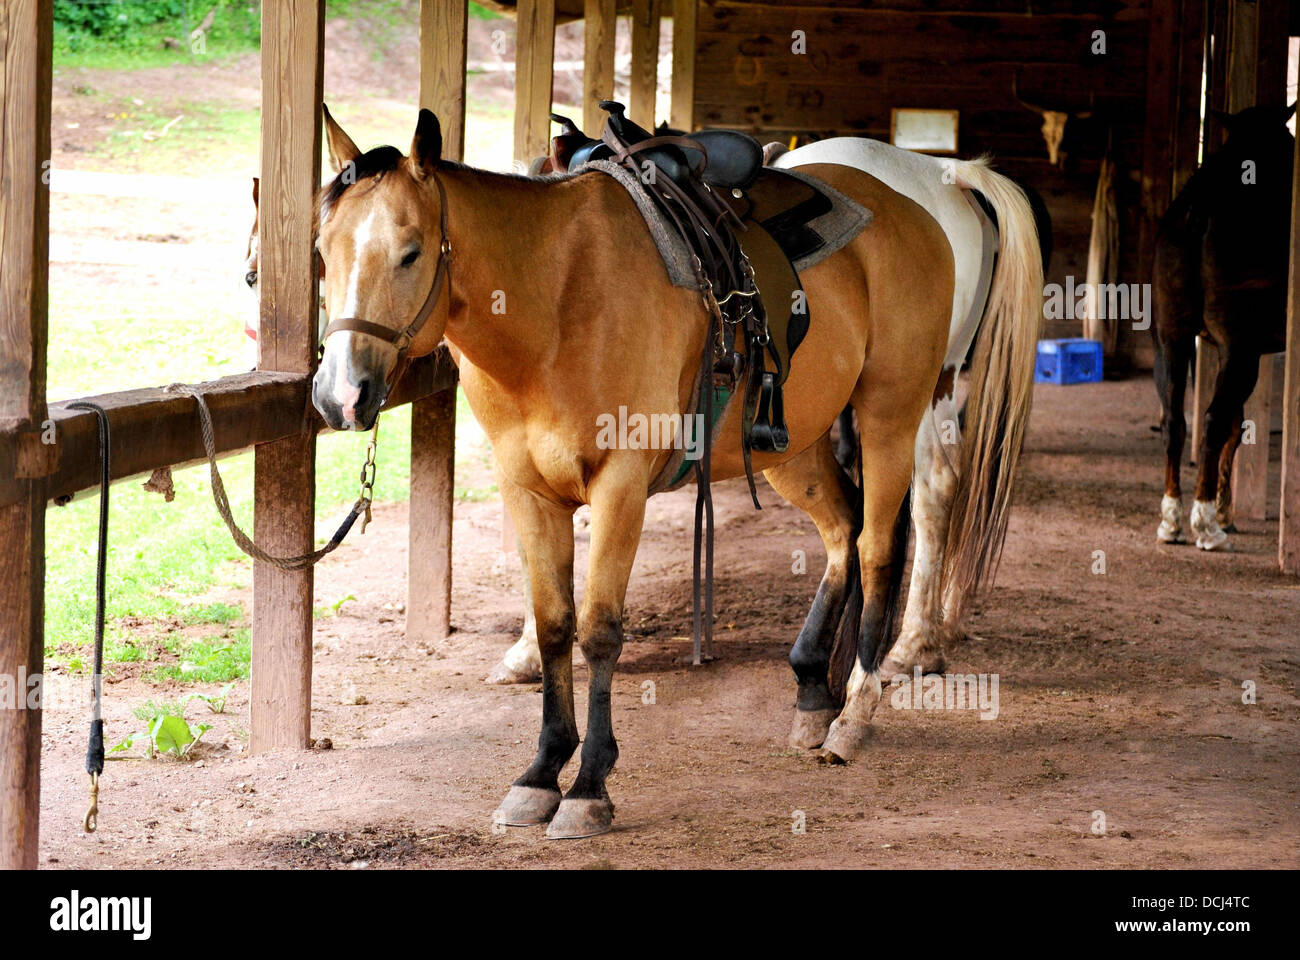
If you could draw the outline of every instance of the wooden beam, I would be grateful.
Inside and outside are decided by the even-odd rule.
[[[407,642],[437,643],[445,639],[450,630],[451,556],[454,489],[456,391],[454,381],[449,387],[415,402],[412,408],[410,482],[408,510],[408,551],[406,633]],[[465,0],[423,0],[421,11],[421,104],[437,113],[444,126],[444,159],[463,159],[465,120],[467,6]],[[542,116],[549,112],[550,92],[549,80],[554,38],[554,0],[536,0],[536,7],[549,11],[550,27],[527,42],[517,39],[517,70],[523,70],[525,52],[541,42],[546,48],[546,105]],[[524,16],[520,9],[520,28],[522,33]]]
[[[612,99],[614,92],[614,70],[616,27],[616,0],[584,0],[583,130],[590,136],[599,138],[606,114],[599,107],[599,101]]]
[[[1297,138],[1297,149],[1293,166],[1293,172],[1287,331],[1283,393],[1283,428],[1278,560],[1280,568],[1287,573],[1300,574],[1300,138]]]
[[[196,404],[192,399],[157,387],[86,397],[106,409],[112,435],[112,480],[117,481],[148,474],[157,467],[187,467],[205,459]],[[215,444],[219,458],[245,452],[251,447],[301,433],[305,426],[317,432],[327,429],[309,400],[310,377],[306,375],[255,371],[201,384],[213,420]],[[99,481],[97,425],[93,413],[68,409],[68,402],[51,404],[46,415],[58,440],[52,448],[60,454],[45,483],[47,498],[61,503],[82,492],[96,489]],[[412,362],[385,402],[385,411],[455,387],[457,371],[444,349],[435,354]],[[17,431],[0,434],[0,507],[8,507],[26,500],[26,484],[14,469],[32,434]]]
[[[259,369],[307,374],[313,370],[315,352],[318,288],[313,247],[314,196],[320,178],[324,0],[283,0],[262,6],[261,215],[259,219],[261,266],[261,321],[259,331]],[[313,568],[287,571],[260,561],[254,563],[250,748],[254,753],[276,748],[307,748],[310,736]],[[295,555],[311,551],[314,540],[314,478],[315,432],[305,427],[300,433],[254,448],[254,541],[272,555]]]
[[[46,383],[50,126],[51,116],[52,10],[51,0],[0,0],[0,185],[0,392],[0,429],[23,433],[29,441],[46,415]],[[31,869],[37,866],[39,829],[41,714],[39,701],[28,709],[26,677],[40,676],[43,670],[44,506],[42,479],[13,479],[19,493],[18,501],[0,510],[0,674],[14,684],[15,703],[0,709],[0,869]]]
[[[694,129],[695,71],[698,5],[697,0],[672,0],[673,37],[671,82],[670,127],[689,132]]]
[[[549,150],[553,76],[555,25],[555,0],[519,0],[517,11],[514,141],[514,159],[526,165],[536,158],[545,156]]]
[[[460,161],[463,157],[465,134],[465,94],[467,27],[467,0],[420,0],[420,105],[434,112],[439,119],[443,138],[443,158]]]
[[[629,115],[632,120],[646,129],[653,131],[656,120],[657,71],[659,54],[660,30],[663,0],[633,0],[631,31],[631,70]]]

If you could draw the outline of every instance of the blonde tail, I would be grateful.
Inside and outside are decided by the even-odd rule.
[[[1043,280],[1041,257],[1033,212],[1023,192],[1014,182],[990,169],[986,159],[957,163],[956,175],[959,185],[979,191],[995,209],[1000,237],[997,262],[971,368],[958,486],[949,522],[944,577],[949,613],[958,623],[967,600],[995,576],[1007,530],[1013,481],[1026,430],[1032,399],[1037,340],[1040,328]]]

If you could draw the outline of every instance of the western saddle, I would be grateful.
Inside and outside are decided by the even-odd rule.
[[[692,412],[702,414],[705,426],[701,458],[694,463],[698,487],[695,530],[695,661],[712,656],[712,548],[713,514],[709,487],[711,434],[735,393],[742,396],[741,438],[746,473],[755,508],[759,508],[750,451],[784,452],[789,444],[782,389],[789,372],[790,357],[808,331],[809,313],[791,257],[797,257],[807,237],[806,223],[830,208],[830,200],[803,181],[766,167],[760,143],[744,133],[722,130],[701,131],[686,135],[664,130],[651,134],[625,117],[623,104],[606,100],[599,105],[609,114],[599,141],[587,136],[565,117],[550,115],[562,127],[540,171],[564,173],[593,161],[607,160],[630,171],[659,212],[665,225],[677,233],[688,249],[709,322]],[[692,465],[683,459],[666,487],[683,481]],[[704,605],[701,601],[701,541],[705,548]]]

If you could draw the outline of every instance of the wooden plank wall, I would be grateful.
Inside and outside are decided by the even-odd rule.
[[[694,98],[696,125],[747,129],[763,139],[857,135],[889,140],[891,107],[960,109],[960,155],[992,154],[999,169],[1041,191],[1052,215],[1056,249],[1047,280],[1062,283],[1067,274],[1084,279],[1096,178],[1110,123],[1120,168],[1117,187],[1122,208],[1121,252],[1130,274],[1120,279],[1136,283],[1139,260],[1140,193],[1146,96],[1149,0],[841,0],[700,0]],[[1048,163],[1039,115],[1021,106],[1012,90],[1017,78],[1020,97],[1049,109],[1093,112],[1093,117],[1067,123],[1064,164],[1055,168]],[[1047,328],[1048,335],[1078,335],[1079,322],[1067,321]],[[791,53],[792,32],[805,31],[807,53]],[[1091,53],[1094,30],[1105,30],[1106,54]]]

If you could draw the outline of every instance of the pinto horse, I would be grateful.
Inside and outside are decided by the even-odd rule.
[[[1256,386],[1260,355],[1285,350],[1285,336],[1292,177],[1295,142],[1286,125],[1296,106],[1287,107],[1253,107],[1232,115],[1217,114],[1228,132],[1227,141],[1190,179],[1163,216],[1157,235],[1153,265],[1154,297],[1155,384],[1162,404],[1161,428],[1166,449],[1166,479],[1157,539],[1169,543],[1184,542],[1180,473],[1186,430],[1184,403],[1187,374],[1199,333],[1217,346],[1219,371],[1205,421],[1190,523],[1197,547],[1209,551],[1230,548],[1226,528],[1232,527],[1231,470],[1243,428],[1243,406]],[[1261,424],[1262,442],[1267,444],[1269,424]]]
[[[618,756],[611,720],[611,678],[622,646],[624,602],[652,481],[671,457],[671,449],[606,449],[597,441],[600,418],[620,409],[673,418],[688,408],[708,331],[699,292],[673,287],[631,197],[615,180],[597,172],[559,179],[496,174],[441,160],[441,131],[434,114],[421,109],[409,157],[388,146],[362,153],[330,117],[325,121],[331,165],[351,174],[334,178],[319,198],[318,248],[326,265],[327,332],[311,395],[326,423],[337,429],[369,429],[404,358],[428,354],[445,337],[456,359],[467,401],[494,446],[500,488],[520,536],[529,577],[543,671],[542,726],[536,756],[503,800],[496,818],[510,825],[550,822],[548,837],[583,837],[610,830],[614,809],[604,783]],[[853,241],[802,274],[802,284],[813,323],[792,363],[785,391],[789,449],[753,456],[771,486],[811,515],[827,547],[828,569],[791,656],[798,684],[795,726],[826,725],[822,756],[846,761],[859,752],[882,691],[877,667],[892,638],[907,537],[907,501],[917,429],[935,397],[949,389],[942,374],[953,298],[953,255],[942,229],[921,207],[863,172],[841,165],[815,164],[802,168],[873,211],[873,220]],[[992,295],[1002,305],[981,335],[962,459],[950,563],[980,578],[997,559],[1018,443],[1029,409],[1041,277],[1036,246],[1030,241],[1004,250]],[[572,646],[576,635],[590,670],[587,726],[577,778],[562,797],[557,777],[580,744],[574,708]],[[828,432],[846,402],[855,408],[862,452],[861,489],[854,486],[835,459]],[[713,481],[743,474],[739,404],[724,414],[710,463]],[[591,547],[582,606],[574,609],[572,513],[583,503],[591,508]],[[832,643],[846,631],[853,639],[842,708],[830,723]],[[1012,186],[1012,206],[1032,237],[1032,213]]]

